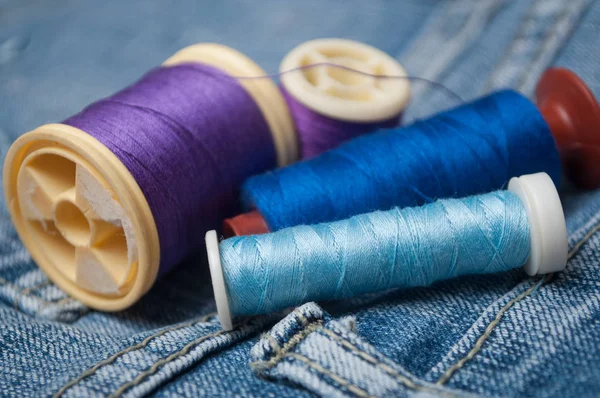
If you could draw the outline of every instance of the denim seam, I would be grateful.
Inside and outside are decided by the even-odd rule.
[[[466,355],[449,368],[445,372],[436,383],[438,385],[443,385],[461,368],[477,354],[482,349],[483,345],[490,336],[495,327],[499,324],[504,314],[516,303],[526,298],[542,286],[549,282],[552,278],[553,274],[548,274],[532,286],[518,296],[512,299],[501,308],[494,319],[486,328],[483,334],[478,338],[473,347]],[[578,243],[573,246],[568,255],[567,260],[568,261],[577,254],[583,245],[600,230],[600,222],[586,234]]]
[[[468,2],[473,5],[465,12],[460,14],[466,17],[466,21],[462,29],[450,39],[442,38],[445,40],[441,54],[436,54],[435,63],[431,63],[429,67],[431,70],[431,65],[435,66],[432,73],[427,73],[424,77],[432,81],[439,80],[447,71],[450,66],[467,50],[473,46],[474,40],[469,39],[478,31],[482,31],[486,25],[481,26],[476,23],[479,19],[485,18],[490,19],[504,6],[503,1],[493,0],[485,2]],[[447,5],[446,14],[437,14],[434,19],[430,20],[424,30],[421,30],[420,36],[405,48],[404,54],[407,54],[402,63],[411,65],[411,60],[418,56],[415,50],[425,48],[431,48],[431,44],[439,41],[435,34],[439,32],[444,28],[445,15],[459,8],[462,4],[458,2]],[[423,88],[417,87],[413,89],[413,97],[422,99],[429,90],[428,87]],[[453,51],[447,50],[453,46]],[[395,58],[402,58],[400,55]],[[429,70],[420,72],[429,72]]]
[[[536,13],[531,11],[535,6],[537,2],[533,2],[529,9],[526,17],[520,24],[519,29],[516,35],[512,40],[510,44],[504,52],[500,60],[497,64],[497,70],[491,73],[484,87],[484,93],[493,89],[493,82],[495,79],[495,75],[498,70],[502,70],[503,66],[510,60],[513,54],[515,43],[524,38],[526,33],[526,29],[527,25],[536,19]],[[526,71],[526,68],[522,69]]]
[[[267,361],[255,361],[250,363],[250,368],[257,370],[264,370],[269,369],[275,366],[284,358],[287,353],[303,340],[308,335],[322,327],[322,321],[320,320],[315,322],[306,324],[302,329],[297,332],[280,348],[278,344],[276,347],[271,346],[274,350],[275,355]]]
[[[524,299],[546,282],[551,279],[552,274],[549,274],[530,287],[524,292],[512,299],[501,308],[494,319],[486,328],[483,334],[478,339],[472,349],[462,358],[448,369],[440,378],[436,383],[436,384],[441,386],[449,380],[455,372],[461,368],[478,353],[495,328],[500,322],[505,312],[506,312],[516,303]]]
[[[528,71],[541,60],[545,52],[547,45],[553,36],[556,32],[560,23],[561,23],[569,17],[568,7],[564,7],[562,11],[555,19],[552,24],[548,29],[542,40],[540,41],[535,55],[528,64],[527,67],[523,68],[523,71],[527,70]],[[527,73],[522,73],[517,85],[518,90],[522,90],[525,85],[527,81]]]
[[[200,318],[200,319],[180,325],[167,328],[146,338],[141,342],[135,345],[129,347],[114,354],[109,358],[99,362],[76,378],[71,380],[60,389],[54,396],[56,398],[62,396],[67,390],[83,380],[84,379],[94,374],[101,367],[112,363],[120,357],[130,352],[144,348],[153,340],[166,334],[166,333],[190,327],[204,322],[215,314],[211,313]]]
[[[46,308],[49,306],[53,305],[59,308],[61,307],[65,307],[65,304],[76,301],[76,300],[71,297],[64,297],[64,298],[54,301],[49,301],[41,300],[44,301],[35,311],[34,317],[37,317],[41,311],[41,310]],[[36,297],[38,296],[33,296]]]
[[[122,385],[111,394],[110,397],[117,397],[122,395],[128,389],[140,384],[149,376],[157,372],[159,368],[183,356],[188,354],[190,350],[199,344],[207,340],[221,335],[228,332],[224,330],[219,330],[219,331],[206,335],[200,337],[190,342],[180,350],[168,356],[157,361],[149,368],[134,378],[133,380]]]
[[[305,356],[297,353],[289,352],[284,355],[284,357],[288,357],[296,359],[302,361],[310,367],[315,371],[331,379],[352,393],[359,397],[363,398],[368,397],[373,397],[367,391],[355,385],[338,375],[325,368],[316,362]]]
[[[362,359],[370,363],[387,374],[406,387],[413,390],[430,392],[438,394],[442,396],[455,396],[445,392],[419,384],[395,370],[389,365],[379,360],[350,342],[346,339],[330,329],[321,328],[321,331],[340,343]]]
[[[1,277],[0,278],[0,284],[16,290],[17,296],[13,301],[13,305],[17,308],[19,308],[17,300],[23,296],[30,297],[38,300],[48,305],[55,304],[65,299],[66,298],[62,298],[55,301],[45,299],[39,296],[34,294],[33,295],[31,291],[27,291],[32,288],[23,288]]]

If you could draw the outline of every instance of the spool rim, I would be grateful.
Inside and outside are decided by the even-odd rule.
[[[298,146],[293,121],[286,103],[279,89],[271,79],[266,77],[259,79],[244,79],[238,81],[252,97],[258,106],[270,129],[277,155],[278,166],[284,166],[295,161],[298,156]],[[169,66],[189,62],[204,63],[219,68],[234,77],[254,77],[265,76],[266,72],[247,56],[233,49],[223,45],[212,43],[202,43],[190,46],[179,51],[165,61],[162,66]]]
[[[530,227],[530,255],[524,267],[525,272],[530,276],[550,273],[563,270],[566,266],[568,253],[568,242],[565,217],[558,192],[552,180],[548,174],[544,172],[511,178],[507,189],[516,194],[524,205]]]
[[[138,184],[123,164],[111,151],[92,136],[79,129],[63,124],[47,124],[27,133],[16,140],[9,150],[4,165],[4,191],[11,218],[19,236],[36,263],[57,286],[89,307],[106,311],[115,311],[125,309],[139,300],[152,286],[157,276],[160,262],[160,254],[158,232],[149,206]],[[85,289],[67,276],[56,265],[57,254],[53,254],[51,250],[43,250],[31,229],[21,207],[18,182],[20,172],[30,157],[50,148],[57,153],[71,154],[83,160],[89,165],[90,171],[102,177],[113,191],[131,221],[137,242],[137,264],[131,264],[127,289],[122,295],[105,295]]]
[[[251,235],[264,234],[270,232],[266,221],[260,212],[256,210],[247,213],[243,213],[231,218],[225,219],[223,223],[223,233],[226,238],[237,236]]]
[[[313,69],[314,74],[309,76],[310,69],[288,72],[300,68],[315,64],[326,63],[335,64],[375,75],[407,77],[407,73],[397,60],[381,50],[367,44],[347,39],[323,38],[305,42],[296,47],[285,56],[280,65],[280,72],[287,72],[280,77],[283,87],[296,101],[315,112],[333,119],[351,122],[367,123],[388,120],[399,116],[409,102],[411,95],[411,86],[408,79],[387,80],[385,85],[379,85],[375,78],[325,66]]]
[[[600,107],[592,92],[582,79],[573,72],[565,68],[550,68],[542,76],[536,88],[536,96],[538,106],[551,131],[560,152],[566,174],[570,180],[580,187],[590,189],[600,186],[600,135],[598,131],[600,124]]]
[[[216,231],[212,230],[206,233],[205,238],[207,253],[213,289],[219,320],[224,331],[229,331],[233,329],[232,316],[230,309],[227,291],[224,278],[220,256],[219,243]]]

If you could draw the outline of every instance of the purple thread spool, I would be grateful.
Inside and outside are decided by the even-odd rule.
[[[282,90],[294,120],[300,145],[300,158],[310,158],[332,148],[349,139],[385,127],[392,127],[399,124],[402,113],[410,99],[410,83],[408,79],[379,79],[374,76],[407,76],[406,72],[396,60],[387,54],[371,46],[359,42],[342,39],[318,39],[306,42],[295,48],[285,57],[280,66]],[[315,64],[327,64],[308,68],[307,66]],[[337,68],[330,64],[340,65],[344,68]]]
[[[238,80],[236,76],[260,76],[266,74],[254,62],[236,51],[220,45],[202,44],[183,49],[133,85],[114,95],[91,105],[62,124],[45,125],[19,138],[10,149],[4,168],[5,193],[13,221],[21,238],[37,263],[58,286],[91,307],[103,310],[120,310],[136,302],[152,285],[159,274],[166,272],[186,255],[203,248],[203,237],[206,230],[219,225],[223,218],[236,212],[238,186],[248,176],[295,160],[297,148],[292,120],[280,91],[270,79]]]

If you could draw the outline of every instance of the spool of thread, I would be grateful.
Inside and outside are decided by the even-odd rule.
[[[133,85],[110,97],[93,104],[62,123],[42,126],[20,137],[12,146],[6,158],[4,170],[4,190],[13,222],[22,240],[36,262],[59,287],[91,307],[103,310],[119,310],[133,304],[151,287],[158,275],[166,272],[192,251],[202,250],[204,232],[221,224],[224,217],[237,211],[237,191],[243,180],[249,176],[295,160],[297,151],[294,127],[285,102],[277,86],[269,79],[239,80],[233,76],[260,76],[266,73],[247,57],[232,49],[214,44],[200,44],[183,49]]]
[[[4,174],[5,193],[15,227],[35,261],[59,287],[91,307],[102,310],[120,310],[136,302],[152,285],[157,277],[167,272],[187,255],[202,248],[204,231],[220,226],[224,218],[238,212],[237,192],[247,176],[296,161],[298,150],[294,124],[282,94],[265,72],[251,60],[235,50],[215,44],[200,44],[183,49],[133,85],[110,97],[93,104],[62,123],[42,126],[24,135],[13,144],[5,162]],[[307,48],[333,54],[330,64],[353,65],[363,62],[378,68],[373,72],[403,74],[403,69],[392,58],[371,47],[355,42],[331,39],[306,46],[295,57],[305,66],[310,66]],[[369,103],[369,98],[346,98],[338,92],[320,92],[321,87],[303,87],[307,74],[285,77],[291,84],[293,95],[284,90],[287,101],[309,95],[319,97],[326,113],[330,106]],[[401,113],[411,89],[403,83],[404,93],[379,97],[378,105]],[[309,144],[323,141],[332,146],[337,145],[343,136],[332,137],[329,141],[310,130],[301,130],[311,136],[301,140]],[[328,118],[327,124],[353,127],[353,134],[365,133],[366,126]],[[297,111],[312,117],[314,129],[324,116],[309,111],[295,102]],[[347,88],[348,93],[367,89],[363,86]],[[343,81],[334,87],[344,92]]]
[[[499,92],[402,129],[384,131],[351,141],[314,159],[249,179],[243,186],[242,196],[247,208],[255,210],[224,221],[225,236],[265,233],[296,225],[331,221],[374,210],[419,205],[442,197],[459,197],[501,189],[513,176],[545,171],[558,183],[560,176],[559,152],[568,176],[583,187],[600,186],[600,178],[597,153],[600,136],[593,129],[600,120],[600,107],[583,82],[573,73],[564,69],[550,69],[541,79],[537,92],[539,110],[526,98],[515,92]]]
[[[465,275],[501,272],[523,266],[529,276],[563,270],[567,260],[567,237],[565,220],[558,194],[550,177],[545,172],[511,179],[507,190],[459,199],[445,199],[420,207],[388,210],[358,215],[345,220],[310,226],[298,226],[263,235],[230,238],[218,243],[215,230],[208,232],[206,238],[211,277],[220,321],[225,330],[232,329],[232,316],[269,313],[310,301],[336,300],[387,289],[426,286],[438,281]]]
[[[280,63],[281,88],[294,120],[299,140],[301,158],[310,158],[335,147],[347,140],[380,128],[397,126],[400,122],[403,111],[409,102],[411,90],[409,81],[405,70],[395,59],[378,49],[367,44],[345,39],[316,39],[304,43],[293,49]],[[398,79],[379,79],[378,76],[394,76]]]

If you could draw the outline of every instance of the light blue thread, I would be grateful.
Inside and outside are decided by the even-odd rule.
[[[253,315],[272,312],[311,301],[340,299],[388,289],[430,285],[434,282],[462,275],[501,272],[522,266],[528,258],[530,248],[528,219],[523,205],[516,195],[507,191],[499,191],[461,199],[441,200],[425,206],[362,214],[345,220],[310,226],[298,226],[263,235],[235,237],[220,243],[221,260],[232,313],[236,315]]]

